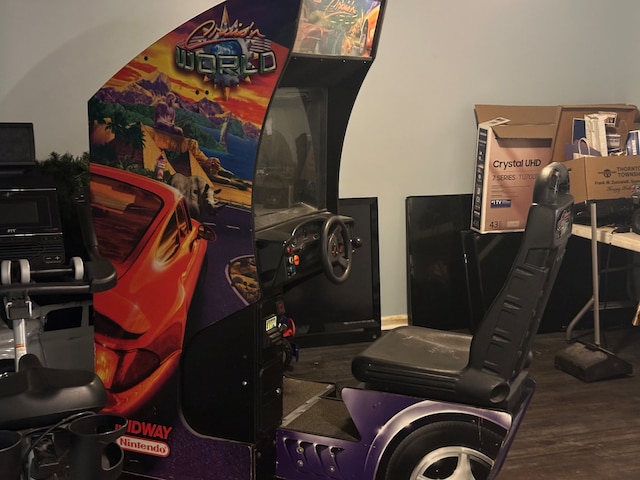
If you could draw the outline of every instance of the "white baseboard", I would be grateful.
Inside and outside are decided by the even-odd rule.
[[[386,316],[381,318],[381,330],[390,330],[400,326],[404,326],[408,325],[408,315],[392,315],[390,316]]]

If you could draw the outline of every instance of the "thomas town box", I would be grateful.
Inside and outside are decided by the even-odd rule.
[[[633,131],[637,127],[635,120],[638,112],[636,106],[623,104],[597,104],[589,105],[562,106],[554,145],[552,161],[565,161],[570,173],[570,189],[576,203],[592,200],[614,199],[631,196],[640,185],[640,155],[620,155],[605,153],[591,156],[588,148],[580,150],[583,154],[571,156],[566,152],[572,151],[566,147],[576,140],[575,123],[586,115],[607,112],[613,117],[612,129],[620,136],[620,153],[626,153],[624,148],[629,131]]]

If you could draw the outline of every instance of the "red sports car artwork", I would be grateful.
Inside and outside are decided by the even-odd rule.
[[[109,402],[105,410],[127,415],[136,410],[156,393],[176,369],[182,347],[188,311],[196,288],[202,275],[208,240],[213,238],[211,232],[190,216],[185,198],[175,189],[161,182],[120,169],[91,163],[91,201],[94,225],[100,252],[114,264],[118,277],[117,285],[112,290],[95,295],[95,361],[96,371],[108,390]]]

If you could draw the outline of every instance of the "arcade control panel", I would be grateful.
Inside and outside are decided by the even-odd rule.
[[[257,257],[262,285],[266,288],[276,288],[302,279],[310,275],[321,272],[323,268],[322,263],[323,249],[327,248],[322,242],[322,232],[324,224],[331,214],[324,212],[301,218],[297,218],[256,232]],[[353,238],[354,221],[351,217],[340,216],[349,232],[349,237]]]

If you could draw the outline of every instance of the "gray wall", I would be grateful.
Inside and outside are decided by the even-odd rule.
[[[406,314],[405,243],[404,199],[410,195],[432,195],[471,192],[475,141],[474,103],[532,104],[639,103],[637,47],[640,35],[635,24],[640,15],[640,3],[635,0],[455,0],[389,0],[378,55],[358,97],[347,133],[340,184],[341,197],[376,196],[380,199],[382,316]],[[126,62],[171,29],[219,2],[215,1],[161,2],[154,0],[112,0],[108,2],[88,2],[80,0],[2,0],[0,23],[0,121],[31,121],[35,126],[38,159],[53,151],[80,154],[88,149],[86,103],[89,97]]]

